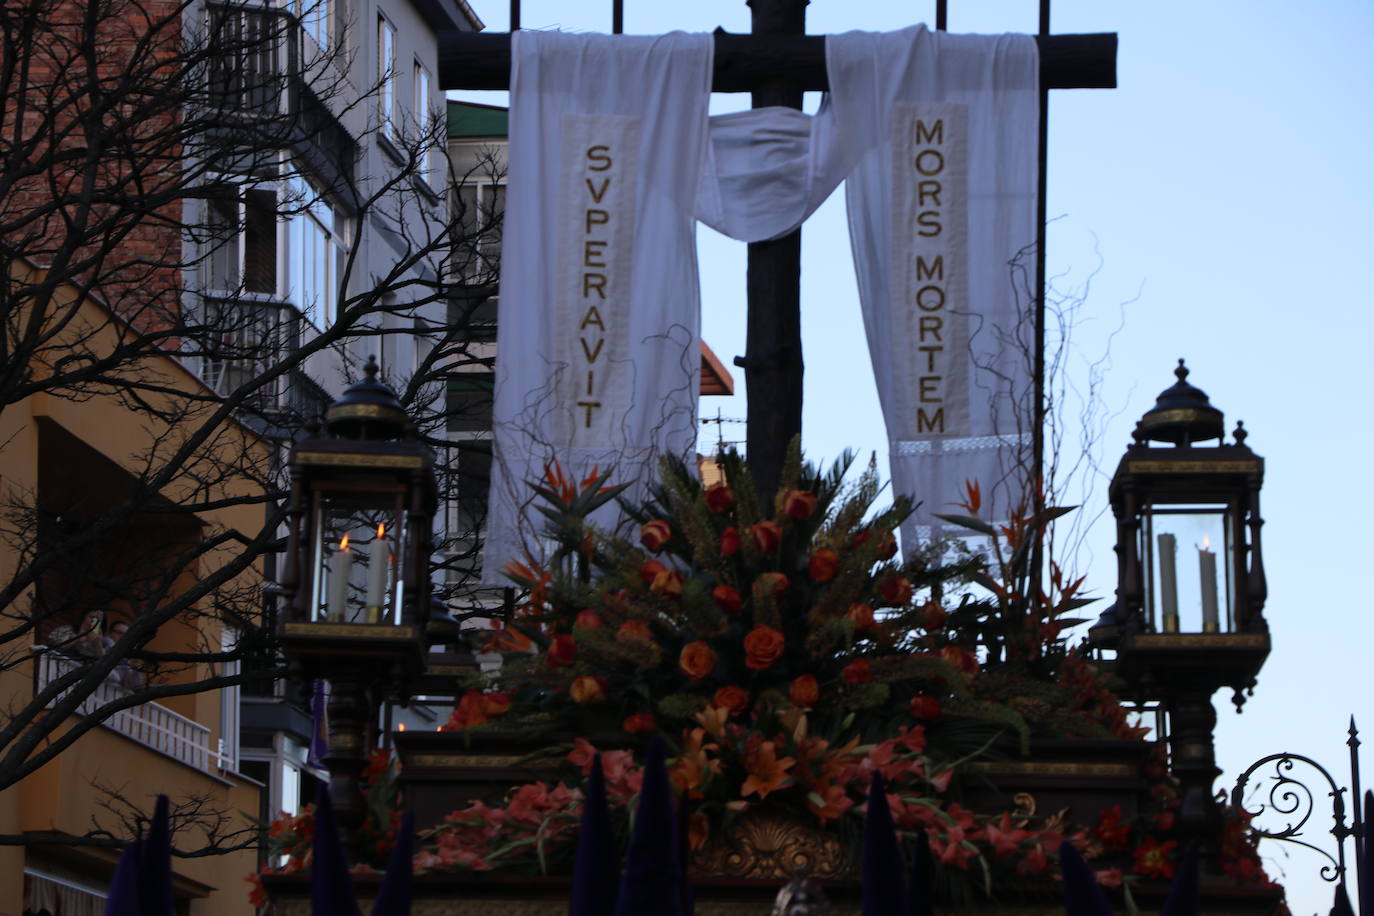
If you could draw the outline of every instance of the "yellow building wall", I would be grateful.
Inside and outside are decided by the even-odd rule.
[[[258,812],[258,784],[233,774],[203,772],[102,726],[83,736],[51,762],[0,794],[0,833],[13,834],[28,831],[59,831],[78,835],[100,826],[124,835],[116,817],[101,806],[107,798],[101,787],[115,789],[149,814],[158,792],[177,800],[203,796],[209,805],[235,815],[227,831],[250,826],[241,812]],[[40,394],[0,410],[0,501],[34,504],[40,473],[40,424],[53,424],[114,463],[134,474],[157,436],[164,436],[148,413],[136,413],[109,396],[78,401]],[[231,855],[173,860],[179,898],[191,899],[191,916],[245,916],[252,913],[244,877],[256,869],[256,852],[249,850]],[[15,847],[0,846],[0,916],[21,916],[23,864],[28,853],[72,863],[100,883],[106,879],[115,854],[97,850]],[[221,736],[219,691],[163,699],[161,704],[211,729],[211,750]],[[161,629],[151,647],[156,651],[203,649],[206,642],[216,646],[220,634],[202,629],[211,618],[201,618],[197,628],[176,620]],[[266,466],[270,447],[233,422],[223,423],[210,447],[232,455],[250,455]],[[233,506],[200,515],[204,526],[256,533],[263,521],[261,504]],[[25,702],[33,696],[33,662],[0,672],[0,709]],[[112,345],[116,333],[130,333],[95,302],[84,302],[71,333],[100,334]],[[189,390],[201,383],[171,358],[153,357],[144,368]],[[233,548],[202,556],[197,567],[181,572],[182,585],[206,576],[234,555]],[[243,479],[226,481],[210,498],[252,495],[256,485]],[[14,574],[15,560],[10,551],[0,551],[0,582]],[[176,835],[178,848],[204,846],[204,835]],[[172,678],[176,681],[209,676],[209,666],[201,665]],[[260,575],[260,565],[234,582],[236,587],[253,584]],[[178,501],[177,483],[162,491],[167,500]],[[159,448],[176,443],[175,429]],[[26,597],[12,605],[17,611],[27,606]],[[45,367],[33,367],[40,378]],[[164,395],[162,407],[173,401]],[[52,736],[66,732],[64,724]]]

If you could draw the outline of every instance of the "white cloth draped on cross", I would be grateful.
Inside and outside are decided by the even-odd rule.
[[[523,32],[513,35],[509,187],[504,231],[493,430],[494,454],[483,581],[503,585],[501,568],[537,541],[538,516],[528,512],[531,482],[553,458],[576,477],[614,465],[618,482],[646,480],[663,453],[689,457],[695,444],[698,377],[699,296],[694,231],[696,218],[739,241],[764,241],[794,231],[844,179],[861,303],[891,447],[893,489],[926,501],[903,535],[929,534],[932,512],[946,511],[965,478],[980,479],[986,491],[1022,458],[1029,439],[1021,413],[1031,381],[1026,346],[1035,279],[1012,266],[1035,239],[1038,49],[1029,36],[955,36],[916,27],[895,33],[846,33],[826,40],[831,92],[815,117],[776,107],[707,118],[713,47],[709,34],[639,37]]]

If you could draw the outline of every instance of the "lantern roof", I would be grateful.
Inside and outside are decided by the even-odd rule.
[[[1224,420],[1222,412],[1210,404],[1209,398],[1202,390],[1187,382],[1189,371],[1180,357],[1175,373],[1177,381],[1158,396],[1154,407],[1145,413],[1137,425],[1134,435],[1136,442],[1154,441],[1171,443],[1181,447],[1187,447],[1197,442],[1222,438],[1224,434]]]
[[[377,378],[379,369],[374,355],[369,357],[364,369],[365,377],[348,387],[340,398],[328,407],[325,413],[326,426],[330,433],[341,438],[369,440],[396,439],[402,435],[408,418],[393,390]]]

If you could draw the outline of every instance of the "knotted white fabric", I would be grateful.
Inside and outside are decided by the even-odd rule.
[[[867,336],[888,433],[893,491],[924,501],[902,530],[907,547],[940,529],[934,513],[962,513],[951,504],[962,498],[964,480],[979,481],[985,498],[984,518],[1003,518],[1020,493],[1009,493],[1011,482],[1025,480],[1029,444],[1035,280],[1038,102],[1038,49],[1031,36],[952,35],[919,26],[893,33],[849,32],[826,40],[835,135],[858,151],[858,164],[845,182],[850,233]]]
[[[513,35],[508,190],[503,236],[493,426],[494,454],[482,581],[506,585],[501,568],[537,542],[543,518],[532,510],[529,482],[541,478],[545,463],[557,460],[569,476],[580,480],[595,467],[616,469],[615,482],[644,481],[663,453],[688,458],[695,444],[699,371],[699,293],[695,241],[695,205],[705,151],[713,46],[711,35],[613,36],[520,31]]]

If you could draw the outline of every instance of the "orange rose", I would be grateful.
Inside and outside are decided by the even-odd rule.
[[[806,708],[812,708],[818,703],[820,694],[817,679],[811,674],[804,674],[793,680],[789,688],[789,701],[796,706]]]
[[[624,621],[618,629],[615,638],[617,642],[626,643],[653,643],[652,631],[646,621],[638,619]]]
[[[856,632],[863,632],[874,628],[876,624],[873,608],[869,604],[855,603],[850,605],[847,615],[852,622]]]
[[[605,679],[598,676],[584,675],[576,678],[569,687],[569,695],[576,702],[580,704],[599,703],[604,701],[607,697],[607,688]]]
[[[593,611],[588,609],[584,609],[577,614],[574,621],[574,628],[595,629],[601,628],[603,624],[601,617]]]
[[[826,549],[821,549],[812,554],[809,561],[809,574],[813,581],[820,583],[825,583],[831,581],[837,573],[839,564],[839,556],[834,550]]]
[[[841,672],[841,678],[847,683],[856,685],[872,681],[873,677],[870,665],[867,659],[856,659],[846,666]]]
[[[629,734],[635,734],[654,731],[657,727],[655,717],[649,713],[637,713],[625,718],[622,728]]]
[[[768,669],[782,654],[785,643],[784,634],[778,630],[765,625],[758,625],[744,638],[744,647],[747,653],[746,666],[756,670]]]
[[[887,577],[879,584],[879,592],[888,606],[902,606],[912,600],[913,592],[910,583],[903,577],[894,574]]]
[[[555,635],[546,653],[546,659],[550,667],[566,667],[571,665],[575,662],[577,655],[577,647],[573,637],[566,634]]]
[[[651,584],[659,574],[667,568],[664,564],[657,560],[648,560],[640,567],[640,575],[642,580],[647,584]]]
[[[941,709],[940,700],[926,694],[915,694],[909,702],[909,712],[912,717],[918,720],[925,721],[933,720],[939,716]]]
[[[459,701],[450,715],[445,727],[451,730],[461,730],[483,724],[489,720],[484,710],[483,696],[479,690],[469,690]]]
[[[712,597],[717,607],[724,613],[731,616],[737,615],[740,611],[742,606],[742,596],[738,589],[729,585],[722,584],[715,587],[712,592]]]
[[[716,655],[707,642],[703,640],[697,640],[684,646],[680,654],[679,663],[680,669],[693,680],[702,680],[711,674],[714,669],[716,661]]]
[[[720,551],[723,557],[731,557],[739,551],[741,544],[740,534],[735,526],[729,526],[722,533],[720,541]]]
[[[725,483],[719,483],[708,488],[705,492],[705,501],[709,510],[713,513],[724,513],[733,507],[735,500],[731,489]]]
[[[799,521],[811,517],[817,506],[819,500],[813,492],[798,490],[788,490],[785,499],[785,512],[790,519]]]
[[[667,521],[661,519],[648,522],[642,526],[640,539],[645,548],[657,554],[670,539],[672,534],[672,529]]]
[[[749,701],[749,695],[745,690],[737,686],[727,686],[719,688],[715,693],[712,702],[713,707],[728,709],[731,716],[737,716],[746,711]]]
[[[938,630],[944,626],[948,617],[947,611],[936,601],[932,601],[924,605],[921,612],[921,620],[920,625],[927,630]]]
[[[497,717],[508,712],[512,701],[510,696],[504,692],[482,693],[482,712],[489,717]]]
[[[683,586],[683,580],[680,571],[675,569],[665,569],[656,575],[650,586],[652,592],[672,598],[678,597],[682,594]]]
[[[781,600],[784,596],[789,585],[789,581],[786,575],[776,572],[768,572],[759,574],[753,585],[753,593],[757,602],[771,597],[775,600]]]
[[[748,528],[755,547],[761,553],[773,553],[778,549],[782,536],[782,530],[779,524],[771,520],[758,523]]]

